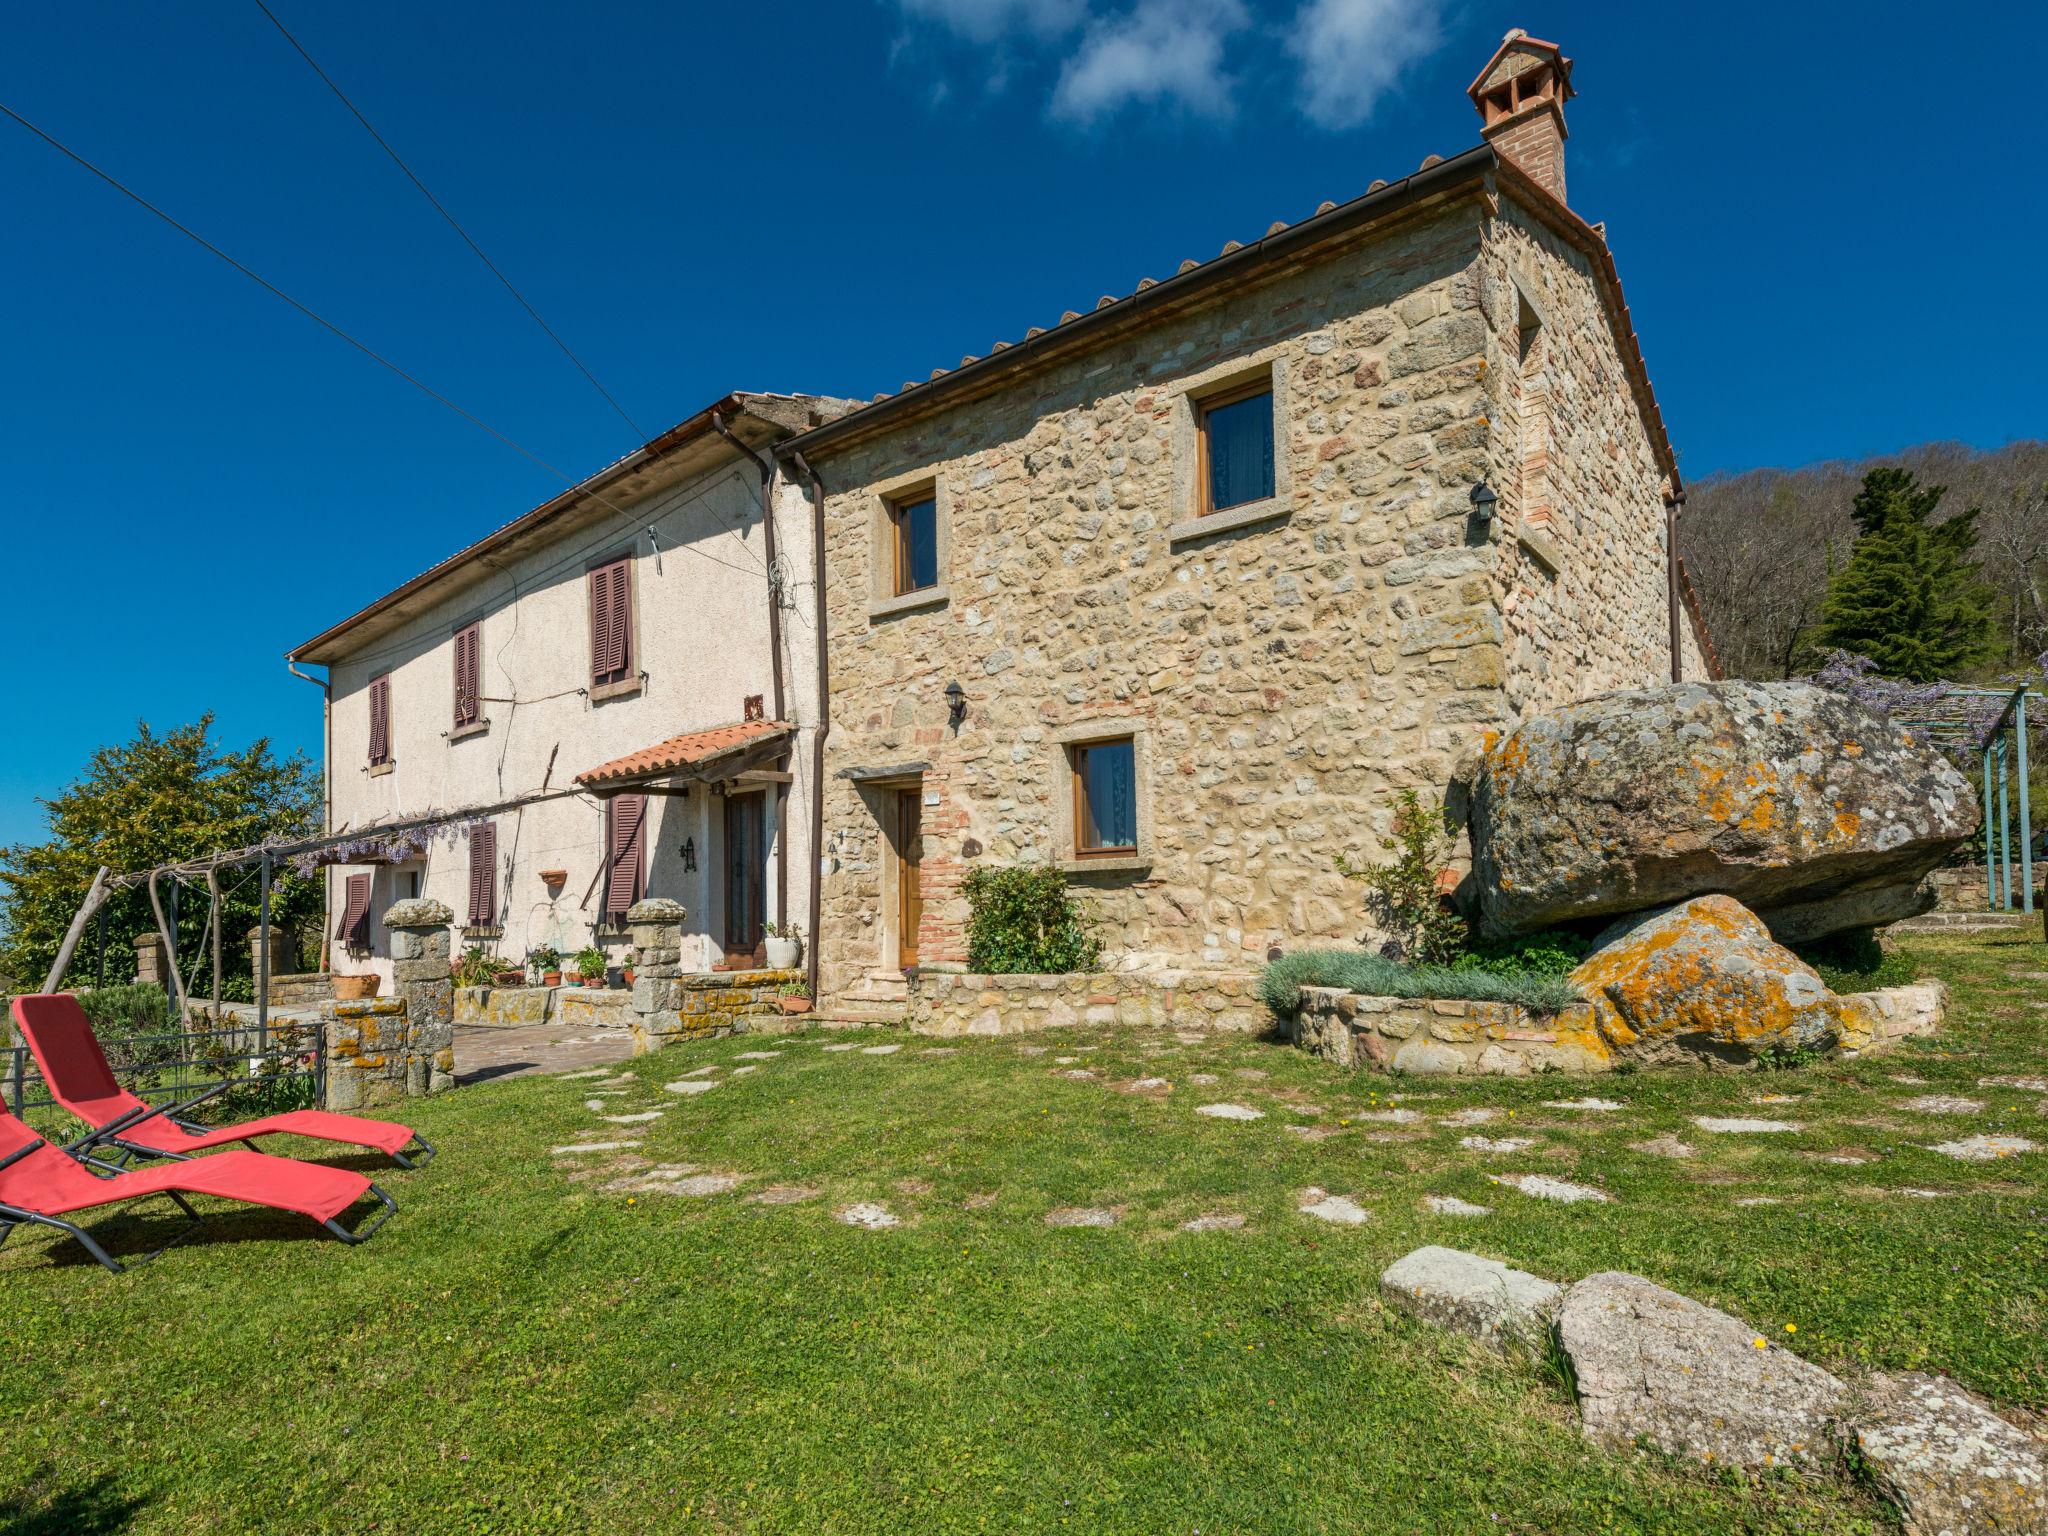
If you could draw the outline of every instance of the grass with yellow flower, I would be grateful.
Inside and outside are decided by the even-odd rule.
[[[1497,1358],[1380,1305],[1378,1272],[1424,1242],[1469,1248],[1558,1279],[1623,1268],[1702,1299],[1827,1367],[1941,1370],[2013,1408],[2048,1412],[2048,1152],[1966,1163],[1926,1149],[1976,1131],[2048,1141],[2043,1091],[2000,1084],[2048,1074],[2048,948],[2003,935],[1907,939],[1914,957],[1956,986],[1959,1016],[1943,1041],[1888,1056],[1767,1073],[1631,1073],[1588,1083],[1351,1077],[1273,1041],[1088,1030],[861,1055],[797,1035],[745,1076],[731,1072],[758,1037],[680,1047],[630,1064],[637,1086],[609,1106],[664,1108],[624,1153],[550,1156],[599,1128],[577,1081],[511,1079],[407,1106],[443,1156],[418,1173],[382,1173],[402,1213],[361,1249],[306,1239],[299,1224],[216,1208],[206,1235],[115,1278],[60,1239],[22,1232],[0,1253],[10,1346],[0,1370],[9,1453],[0,1469],[0,1523],[10,1532],[784,1533],[1123,1532],[1878,1532],[1896,1529],[1882,1505],[1851,1484],[1594,1450],[1578,1436],[1565,1370]],[[1552,1204],[1488,1180],[1533,1172],[1602,1189],[1611,1201]],[[96,1224],[127,1252],[155,1246],[172,1223],[146,1213]],[[1707,1135],[1692,1117],[1766,1115],[1799,1125],[1789,1135]],[[1300,1211],[1310,1186],[1367,1208],[1362,1225],[1330,1225]],[[1933,1093],[1981,1101],[1971,1115],[1916,1113],[1905,1101]],[[728,1193],[681,1195],[691,1169],[743,1176]],[[684,1099],[661,1086],[703,1064],[717,1089]],[[838,1219],[852,1205],[883,1207],[901,1223],[869,1230]],[[1625,1104],[1602,1115],[1546,1107],[1589,1091]],[[1490,1217],[1434,1215],[1430,1194],[1493,1206]],[[1048,1225],[1053,1212],[1114,1213],[1113,1225]],[[1262,1110],[1257,1121],[1197,1116],[1222,1100]],[[1510,1125],[1521,1151],[1471,1149]]]

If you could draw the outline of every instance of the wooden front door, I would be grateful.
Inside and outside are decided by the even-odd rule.
[[[763,958],[765,909],[765,795],[758,792],[724,797],[725,953],[727,962],[757,963]]]
[[[918,934],[921,923],[921,789],[907,789],[896,792],[898,912],[898,965],[905,970],[919,964]]]

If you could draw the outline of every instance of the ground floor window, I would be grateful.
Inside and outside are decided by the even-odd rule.
[[[606,868],[604,914],[608,922],[624,923],[626,912],[645,896],[646,869],[645,832],[647,796],[636,793],[621,793],[606,800]]]
[[[1138,844],[1135,745],[1131,737],[1122,737],[1078,744],[1072,747],[1075,841],[1078,855],[1134,853]]]

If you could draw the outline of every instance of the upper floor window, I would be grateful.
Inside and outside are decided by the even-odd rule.
[[[590,679],[593,696],[628,690],[636,680],[636,651],[631,576],[631,557],[618,556],[589,570],[591,674]]]
[[[368,687],[369,721],[368,763],[372,769],[389,768],[393,762],[391,730],[390,678],[387,672],[373,678]]]
[[[1077,744],[1072,748],[1075,844],[1077,856],[1136,853],[1138,842],[1135,742],[1130,736]]]
[[[1197,515],[1219,512],[1273,497],[1276,489],[1273,385],[1266,376],[1197,403],[1197,424],[1201,458],[1199,480],[1202,502]]]
[[[480,683],[480,622],[473,622],[456,631],[453,643],[453,726],[458,729],[478,724],[482,718]]]
[[[891,503],[889,510],[893,533],[894,557],[894,594],[900,596],[936,587],[939,583],[938,507],[936,491],[927,491]]]

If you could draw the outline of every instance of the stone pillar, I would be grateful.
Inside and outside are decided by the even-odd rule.
[[[277,924],[273,924],[270,931],[270,957],[268,974],[273,984],[273,1005],[276,1001],[274,987],[278,978],[294,970],[296,966],[285,964],[287,953],[286,936]],[[264,974],[262,966],[262,924],[251,927],[246,936],[252,963],[252,979]]]
[[[414,898],[396,902],[383,916],[393,958],[393,996],[405,1005],[407,1057],[404,1093],[414,1097],[454,1087],[453,1010],[451,908],[432,898]]]
[[[134,942],[136,965],[135,981],[139,984],[153,984],[169,988],[169,970],[166,947],[160,935],[152,930],[136,935]]]
[[[626,914],[632,942],[632,964],[635,974],[631,1005],[636,1054],[645,1054],[683,1033],[680,992],[682,928],[688,912],[680,903],[668,898],[649,898],[633,905]]]

